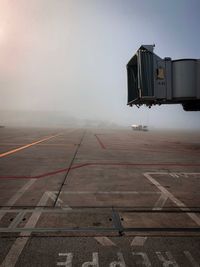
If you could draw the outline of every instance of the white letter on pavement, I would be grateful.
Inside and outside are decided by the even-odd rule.
[[[124,259],[123,254],[119,252],[118,254],[117,252],[118,260],[118,261],[111,262],[109,266],[112,267],[126,267],[126,265]]]
[[[163,264],[164,267],[172,266],[176,267],[180,267],[179,266],[176,262],[172,255],[168,250],[167,252],[165,252],[166,257],[163,256],[161,252],[156,252],[157,255],[159,259]]]
[[[92,253],[92,258],[93,256],[92,262],[86,262],[82,264],[82,267],[91,267],[89,266],[99,267],[98,253],[97,252],[93,252],[95,253]]]
[[[63,256],[66,257],[66,261],[64,262],[59,262],[58,261],[57,266],[61,266],[72,267],[72,262],[73,254],[71,253],[59,253],[59,256]]]
[[[187,257],[193,267],[200,267],[200,266],[193,257],[189,251],[184,251],[185,256]]]
[[[132,252],[133,256],[141,256],[143,260],[143,261],[138,263],[138,265],[141,265],[142,264],[147,267],[151,267],[151,264],[149,259],[146,253],[140,252]]]

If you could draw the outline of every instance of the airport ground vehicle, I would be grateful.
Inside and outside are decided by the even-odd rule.
[[[131,126],[133,130],[142,131],[148,131],[148,126],[146,125],[139,125],[133,124],[135,125],[131,125]]]
[[[131,106],[133,105],[140,106],[144,104],[150,107],[153,105],[172,104],[182,104],[184,111],[200,111],[200,59],[183,59],[173,60],[167,56],[163,59],[156,55],[153,51],[155,45],[142,45],[137,51],[135,55],[131,58],[127,65],[128,85],[128,105]]]

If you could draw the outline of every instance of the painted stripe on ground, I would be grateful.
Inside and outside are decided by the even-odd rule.
[[[153,209],[151,210],[162,210],[162,209],[164,206],[168,198],[165,194],[161,193],[160,197],[159,198],[155,204]]]
[[[165,194],[161,193],[160,197],[159,198],[156,202],[152,210],[162,210],[162,209],[164,206],[168,198]],[[144,246],[145,243],[147,239],[147,237],[140,236],[136,236],[131,243],[131,246]]]
[[[106,149],[105,145],[103,143],[100,138],[99,138],[97,134],[94,134],[94,135],[96,138],[99,144],[102,149]]]
[[[10,151],[6,152],[0,154],[0,158],[17,152],[30,147],[43,142],[49,140],[58,136],[62,134],[60,133],[58,134],[44,138],[35,142],[28,144],[18,148],[14,149]]]
[[[29,238],[29,237],[31,234],[32,233],[28,231],[26,232],[21,232],[20,235],[22,237],[18,237],[13,244],[4,260],[1,265],[1,267],[14,267]],[[25,228],[34,228],[42,213],[40,210],[42,209],[38,207],[35,212],[33,212],[31,216],[25,226]],[[45,206],[49,198],[47,194],[45,192],[42,197],[38,203],[37,206]]]
[[[145,241],[146,243],[147,237],[141,236],[137,236],[135,237],[134,238],[131,243],[131,246],[144,246]]]
[[[163,174],[169,174],[167,173],[144,173],[144,176],[153,184],[164,194],[182,210],[187,211],[191,211],[190,210],[183,202],[178,199],[171,193],[165,188],[157,181],[150,175]],[[187,214],[199,227],[200,225],[200,217],[199,217],[194,213],[190,213],[188,212]]]
[[[35,183],[36,179],[32,179],[29,181],[21,188],[9,199],[5,205],[6,206],[8,207],[4,208],[1,208],[1,210],[5,209],[9,209],[9,207],[11,207],[17,202],[19,198],[21,198],[24,193]],[[1,213],[0,216],[0,221],[2,218],[5,214],[6,213]]]
[[[24,210],[19,213],[18,214],[15,218],[10,224],[8,228],[9,228],[13,229],[17,227],[17,225],[21,222],[24,217],[26,213],[26,211]]]
[[[116,246],[116,244],[111,240],[107,237],[94,237],[95,240],[103,246]]]
[[[58,199],[57,196],[58,192],[53,192],[47,191],[49,192],[46,192],[49,198],[53,200],[55,202],[57,198],[56,207],[57,205],[57,207],[61,207],[65,209],[66,210],[72,210],[72,208],[66,204],[64,204],[64,203],[59,197]]]

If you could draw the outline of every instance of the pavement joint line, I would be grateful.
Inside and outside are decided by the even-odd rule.
[[[159,195],[162,193],[155,191],[156,192],[148,191],[140,191],[142,192],[138,191],[62,191],[62,194],[112,194],[110,195],[115,194],[137,194],[135,195],[144,194],[159,194]]]
[[[124,229],[122,224],[121,223],[121,219],[118,212],[113,208],[112,209],[112,217],[114,226],[118,232],[121,237],[124,233]]]
[[[58,199],[57,196],[55,195],[59,193],[57,192],[55,193],[48,191],[46,192],[50,199],[52,199],[55,204],[56,199],[57,198],[57,203],[56,206],[61,207],[66,210],[72,210],[72,209],[69,205],[65,204],[64,203],[59,197]]]
[[[189,211],[190,210],[183,202],[178,199],[171,193],[165,188],[156,180],[151,176],[154,175],[165,174],[162,172],[146,172],[148,173],[144,173],[144,176],[153,184],[174,203],[181,209],[185,209]],[[200,225],[200,217],[198,217],[195,213],[187,212],[187,214],[199,227]],[[164,173],[168,175],[170,174],[168,173]]]
[[[19,213],[23,212],[28,213],[32,213],[36,211],[36,209],[40,208],[40,211],[43,213],[64,213],[71,212],[75,213],[80,212],[86,212],[84,211],[90,212],[95,210],[96,211],[98,210],[99,214],[100,213],[103,211],[108,211],[112,208],[106,206],[104,207],[73,207],[73,210],[71,207],[71,209],[63,207],[57,208],[38,207],[40,206],[32,208],[20,208],[0,210],[0,213]],[[189,211],[187,207],[187,210],[182,210],[170,209],[169,210],[163,209],[162,210],[158,209],[150,209],[148,208],[147,210],[143,209],[138,209],[132,210],[134,209],[130,207],[129,206],[127,211],[127,207],[116,207],[115,205],[115,209],[120,209],[120,211],[128,212],[141,213],[139,212],[146,213],[161,213],[159,212],[168,213],[189,213],[187,212],[194,213],[200,213],[200,210],[191,210]]]
[[[141,237],[141,233],[146,235],[154,233],[164,233],[164,236],[166,233],[175,234],[180,234],[184,236],[185,236],[186,233],[193,233],[198,234],[199,237],[200,235],[200,228],[198,227],[145,227],[141,227],[123,228],[121,232],[115,227],[78,227],[80,228],[72,227],[48,227],[50,228],[44,227],[40,227],[34,228],[36,227],[29,227],[31,228],[25,227],[27,228],[17,228],[13,229],[5,228],[0,228],[0,232],[3,233],[18,233],[19,231],[20,235],[19,238],[24,237],[30,237],[33,232],[35,233],[39,232],[43,233],[52,232],[73,232],[77,233],[82,232],[94,232],[98,233],[103,232],[117,232],[118,236],[122,236],[127,232],[131,232],[135,237],[136,233]],[[39,213],[40,211],[36,212]]]
[[[25,232],[20,232],[20,234],[19,236],[14,242],[3,261],[1,265],[1,267],[14,267],[16,264],[18,259],[28,240],[30,235],[31,235],[31,231],[27,231]],[[38,210],[34,211],[25,225],[25,226],[23,229],[36,227],[35,226],[41,214],[40,208],[38,208]],[[48,200],[48,196],[45,192],[38,203],[38,206],[46,204]],[[9,230],[12,232],[12,229]]]
[[[62,134],[63,133],[58,133],[58,134],[47,137],[31,143],[15,149],[5,152],[0,154],[0,158],[17,152],[25,149],[35,145],[46,141],[56,137]]]
[[[76,148],[73,156],[68,168],[62,183],[59,190],[56,198],[54,203],[54,207],[56,206],[57,202],[58,199],[62,191],[62,189],[66,182],[68,175],[70,171],[73,167],[73,163],[75,159],[81,145],[83,141],[84,137],[86,133],[86,130],[84,130],[79,142]]]

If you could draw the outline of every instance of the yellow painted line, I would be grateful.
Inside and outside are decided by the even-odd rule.
[[[58,134],[44,138],[35,142],[28,144],[18,148],[12,150],[4,153],[0,154],[0,158],[17,152],[27,148],[43,142],[51,139],[57,136],[61,135],[61,133]]]
[[[52,143],[52,144],[51,144],[40,143],[36,145],[43,146],[65,146],[63,147],[70,146],[77,146],[77,144],[68,144],[62,143],[58,144],[54,143],[56,144]],[[21,145],[23,146],[26,144],[18,144],[14,143],[16,144],[8,143],[2,143],[4,144],[0,144],[0,146],[17,146]]]

